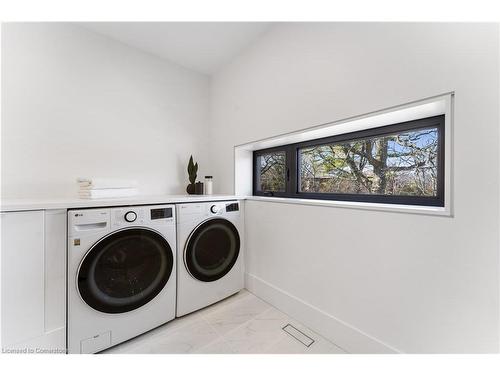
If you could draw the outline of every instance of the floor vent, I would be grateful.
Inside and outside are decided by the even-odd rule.
[[[283,330],[298,341],[304,345],[304,346],[309,347],[314,343],[314,339],[313,339],[292,325],[288,324],[282,328]]]

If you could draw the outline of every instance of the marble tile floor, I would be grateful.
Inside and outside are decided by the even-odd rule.
[[[257,297],[246,290],[243,290],[237,294],[206,308],[172,321],[142,335],[102,352],[106,354],[175,354],[186,353],[209,354],[339,354],[346,353],[342,349]],[[315,341],[308,347],[282,329],[290,323]]]

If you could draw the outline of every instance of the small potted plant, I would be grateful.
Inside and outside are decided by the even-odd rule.
[[[195,194],[195,186],[198,168],[198,163],[194,163],[192,155],[191,154],[189,161],[187,169],[190,183],[187,187],[186,190],[188,194]]]

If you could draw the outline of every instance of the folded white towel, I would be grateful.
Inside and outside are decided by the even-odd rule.
[[[138,190],[135,188],[119,188],[115,189],[93,189],[84,191],[80,190],[78,194],[80,198],[90,199],[101,198],[118,198],[123,197],[134,196],[138,194]]]
[[[78,178],[77,182],[80,188],[86,187],[94,189],[120,188],[133,188],[137,187],[137,181],[133,180],[126,179],[104,178]]]
[[[106,188],[97,188],[90,185],[85,186],[79,185],[79,191],[81,192],[85,192],[93,190],[108,190],[127,189],[134,189],[137,187],[124,187],[110,188],[112,187]]]

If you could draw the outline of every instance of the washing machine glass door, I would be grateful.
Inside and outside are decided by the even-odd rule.
[[[228,220],[218,218],[206,221],[197,227],[191,234],[186,245],[184,257],[186,268],[193,277],[199,280],[208,282],[218,280],[228,273],[234,265],[238,257],[240,248],[240,238],[236,227]]]
[[[79,292],[82,298],[88,305],[96,310],[106,313],[122,313],[136,309],[152,300],[163,288],[169,280],[173,267],[173,255],[172,250],[165,238],[155,231],[142,228],[131,228],[115,232],[97,242],[88,252],[80,265],[77,283]]]

